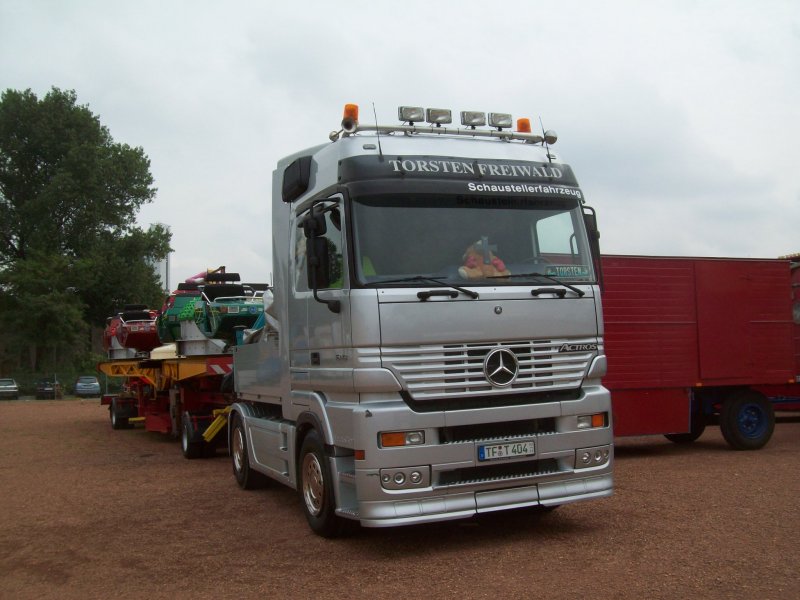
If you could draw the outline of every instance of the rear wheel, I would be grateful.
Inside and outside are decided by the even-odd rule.
[[[349,520],[339,517],[335,512],[335,502],[330,467],[325,453],[323,444],[315,430],[311,430],[303,440],[299,457],[299,484],[298,489],[300,493],[303,507],[308,523],[314,532],[324,537],[337,537],[347,532],[352,524]]]
[[[110,417],[112,429],[116,430],[128,428],[129,426],[129,422],[128,417],[120,417],[118,409],[116,399],[114,399],[109,407]]]
[[[748,389],[733,393],[723,404],[720,415],[720,426],[723,436],[730,446],[737,450],[753,450],[762,448],[770,439],[774,430],[775,419],[774,410],[770,401],[762,394],[753,390]]]
[[[197,441],[194,424],[188,412],[184,412],[182,416],[181,437],[181,445],[183,456],[188,459],[196,459],[203,456],[203,440]]]

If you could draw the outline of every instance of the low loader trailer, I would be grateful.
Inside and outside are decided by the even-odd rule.
[[[775,410],[800,410],[800,259],[758,259],[622,256],[607,255],[602,258],[604,282],[603,305],[608,372],[603,384],[611,391],[616,436],[663,434],[676,444],[695,441],[709,424],[718,424],[726,441],[737,450],[761,449],[771,437],[775,423]]]
[[[100,404],[108,406],[112,429],[125,429],[141,422],[145,430],[180,437],[183,455],[187,458],[198,458],[214,450],[220,444],[225,444],[224,428],[226,423],[225,416],[233,399],[232,390],[226,391],[225,381],[232,374],[232,355],[196,356],[176,356],[173,345],[152,352],[149,359],[116,360],[100,363],[97,368],[107,376],[125,378],[124,393],[102,396]]]

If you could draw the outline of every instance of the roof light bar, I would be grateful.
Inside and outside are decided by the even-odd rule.
[[[401,106],[398,109],[398,117],[400,121],[412,123],[425,121],[425,111],[423,107]]]
[[[484,112],[474,111],[461,111],[461,125],[473,128],[479,126],[484,126],[486,123],[486,116]]]
[[[426,123],[434,124],[438,127],[444,124],[448,124],[452,123],[452,114],[450,109],[436,109],[430,108],[426,110]]]
[[[503,113],[488,113],[489,126],[497,128],[500,130],[512,127],[513,122],[511,114]]]
[[[458,136],[483,137],[499,139],[508,141],[515,140],[531,144],[538,144],[544,142],[551,146],[558,140],[555,131],[549,130],[542,135],[532,133],[530,120],[526,118],[516,119],[516,131],[512,130],[513,120],[509,113],[488,113],[489,126],[496,130],[481,130],[476,128],[487,125],[487,114],[481,111],[461,111],[460,116],[463,129],[445,126],[453,122],[451,109],[426,108],[409,106],[398,106],[398,118],[405,123],[401,125],[360,124],[358,120],[359,107],[355,104],[346,104],[340,130],[330,132],[329,139],[334,142],[340,139],[360,132],[375,131],[389,134],[399,132],[408,135],[430,133]]]

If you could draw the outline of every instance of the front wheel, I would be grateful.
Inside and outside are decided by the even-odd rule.
[[[265,479],[262,474],[252,469],[249,464],[249,455],[246,434],[242,417],[237,412],[233,417],[231,424],[230,452],[232,461],[232,469],[237,482],[242,489],[255,489],[264,483]]]
[[[720,426],[723,436],[730,446],[737,450],[753,450],[762,448],[770,439],[774,430],[775,421],[774,410],[770,401],[761,393],[748,389],[736,392],[723,402],[720,417]]]
[[[312,429],[303,440],[299,457],[299,470],[300,478],[298,489],[301,496],[303,508],[308,522],[313,531],[319,535],[330,538],[339,536],[347,532],[351,523],[335,514],[335,503],[330,468],[322,443],[317,432]]]

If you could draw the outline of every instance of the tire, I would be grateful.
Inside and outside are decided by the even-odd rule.
[[[194,441],[195,435],[195,430],[194,425],[188,412],[184,412],[182,416],[181,427],[181,448],[183,456],[187,459],[195,459],[200,458],[204,455],[203,441]]]
[[[706,426],[705,417],[702,413],[698,412],[692,414],[690,418],[690,431],[685,433],[665,434],[665,438],[670,441],[677,444],[687,444],[692,443],[698,439],[703,433]]]
[[[120,417],[118,414],[116,400],[112,400],[112,403],[109,408],[111,424],[112,429],[117,430],[129,428],[129,421],[127,417]]]
[[[722,405],[720,416],[720,426],[722,434],[727,443],[735,450],[754,450],[762,448],[769,440],[773,434],[775,422],[774,410],[770,401],[762,394],[753,390],[748,389],[733,393]]]
[[[233,473],[239,486],[243,489],[248,490],[255,489],[262,486],[265,482],[265,476],[260,473],[253,470],[249,464],[249,452],[247,444],[247,438],[242,417],[237,413],[235,413],[231,422],[231,428],[230,451]]]
[[[348,532],[354,523],[335,514],[335,503],[330,466],[322,443],[316,430],[310,430],[304,439],[301,448],[298,463],[298,488],[303,509],[310,527],[314,532],[323,537],[332,538],[340,536]]]

